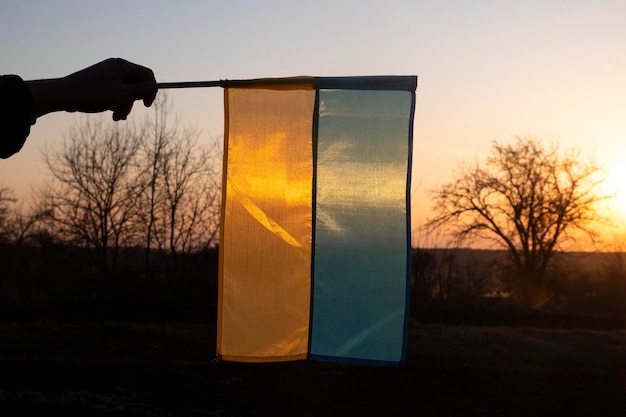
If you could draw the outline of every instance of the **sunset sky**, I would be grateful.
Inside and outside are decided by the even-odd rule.
[[[153,68],[159,82],[310,75],[317,76],[363,75],[419,75],[414,135],[413,210],[414,225],[424,220],[430,207],[425,191],[447,180],[457,161],[482,157],[488,152],[492,141],[509,142],[517,135],[530,135],[560,144],[562,148],[578,147],[608,168],[614,188],[626,183],[626,6],[625,0],[429,1],[244,1],[43,1],[25,0],[0,3],[1,74],[18,74],[27,79],[63,76],[113,55]],[[40,156],[44,144],[57,145],[71,126],[82,120],[78,114],[53,114],[38,120],[22,153],[0,163],[0,184],[14,188],[21,197],[43,178],[44,166]],[[216,88],[169,91],[169,96],[184,121],[202,128],[206,137],[223,134],[222,90]],[[141,117],[143,111],[134,111],[130,118]]]

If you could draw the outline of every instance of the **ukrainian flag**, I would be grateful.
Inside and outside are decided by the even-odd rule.
[[[218,313],[218,357],[224,360],[258,362],[310,359],[358,363],[398,365],[403,363],[406,352],[410,282],[410,182],[413,120],[417,79],[413,76],[381,76],[377,77],[305,77],[224,82],[225,112],[225,153],[224,158]]]

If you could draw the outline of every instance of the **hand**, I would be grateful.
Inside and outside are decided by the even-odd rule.
[[[27,83],[35,104],[36,117],[55,111],[62,110],[73,112],[77,111],[90,113],[113,110],[113,120],[125,120],[131,110],[135,100],[143,100],[145,106],[149,107],[154,100],[157,92],[156,80],[152,71],[147,68],[119,58],[111,58],[79,71],[63,78],[48,80],[28,81]]]

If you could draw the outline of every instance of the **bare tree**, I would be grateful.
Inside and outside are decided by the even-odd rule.
[[[609,197],[598,192],[602,180],[599,167],[594,163],[581,160],[579,151],[571,150],[561,154],[557,146],[545,147],[535,139],[518,137],[514,144],[504,146],[494,141],[491,154],[482,166],[477,161],[474,165],[460,164],[453,180],[431,191],[435,203],[434,207],[435,215],[425,224],[428,229],[444,227],[456,238],[460,240],[475,238],[491,240],[508,251],[515,275],[514,285],[522,297],[532,297],[537,288],[545,288],[548,266],[560,244],[574,236],[573,232],[579,231],[590,237],[594,236],[590,224],[599,219],[596,209],[597,203]]]
[[[41,232],[42,221],[47,214],[35,205],[26,206],[22,200],[18,200],[13,189],[8,187],[0,187],[0,242],[16,244],[22,244],[35,234]]]
[[[155,234],[155,226],[157,219],[157,211],[162,199],[160,191],[162,178],[161,166],[165,149],[175,136],[178,126],[178,120],[168,124],[168,115],[171,110],[170,106],[167,102],[167,96],[162,93],[157,98],[153,106],[152,115],[147,116],[144,122],[147,132],[138,155],[140,165],[146,167],[141,178],[145,185],[143,193],[138,196],[140,200],[137,209],[137,229],[140,230],[139,234],[145,238],[140,244],[145,244],[145,272],[149,280],[152,274],[152,267],[151,256],[153,248],[153,238]]]
[[[9,240],[10,230],[10,220],[11,214],[13,210],[13,206],[17,200],[14,192],[11,188],[2,186],[0,189],[0,242],[2,241]]]
[[[159,253],[160,262],[172,277],[180,274],[179,255],[200,251],[215,244],[219,222],[220,185],[219,177],[220,147],[215,139],[205,146],[199,142],[199,130],[193,127],[181,128],[177,117],[172,117],[172,108],[165,94],[160,94],[151,111],[140,124],[106,124],[90,116],[71,131],[59,149],[46,151],[43,156],[52,178],[40,191],[39,204],[47,211],[53,233],[66,243],[83,246],[91,252],[99,270],[107,278],[119,273],[121,249],[145,247],[145,275],[150,279],[155,259],[153,253]],[[134,259],[125,259],[131,263],[125,265],[137,272],[140,264]]]
[[[160,94],[153,106],[153,113],[143,122],[147,133],[142,144],[141,165],[147,167],[143,177],[145,185],[138,214],[144,231],[146,251],[146,271],[150,274],[150,259],[153,246],[157,249],[171,276],[180,274],[179,254],[187,254],[205,249],[216,243],[217,232],[219,227],[220,167],[221,156],[218,142],[214,139],[207,145],[201,145],[199,141],[200,131],[192,126],[181,127],[178,116],[174,115],[166,94]]]
[[[143,132],[137,129],[131,124],[104,124],[87,117],[77,128],[72,129],[60,149],[46,151],[43,157],[52,179],[41,191],[45,205],[51,214],[59,234],[65,241],[87,247],[94,256],[100,271],[106,278],[116,271],[120,247],[127,243],[137,195],[142,192],[143,184],[137,180],[141,168],[136,165],[134,160],[143,138]]]

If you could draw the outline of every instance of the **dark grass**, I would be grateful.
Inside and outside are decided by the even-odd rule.
[[[108,292],[69,285],[75,281],[47,281],[34,272],[42,281],[3,280],[7,294],[19,295],[0,305],[0,417],[29,415],[42,416],[305,416],[626,416],[626,314],[609,315],[605,303],[599,303],[600,308],[566,311],[526,308],[507,299],[483,299],[478,302],[452,301],[414,308],[406,364],[402,369],[303,361],[271,364],[243,364],[215,361],[216,281],[205,279],[160,284],[120,280]],[[66,288],[77,289],[75,298],[52,290],[67,282]],[[32,294],[31,288],[45,288],[52,287],[39,298]],[[90,282],[82,274],[76,274],[76,283]],[[23,291],[12,290],[11,282],[20,283]]]
[[[626,331],[563,330],[516,327],[448,326],[412,322],[407,363],[403,368],[370,367],[305,361],[273,364],[241,364],[215,361],[215,322],[208,316],[194,320],[172,321],[49,320],[0,323],[0,415],[85,416],[559,416],[622,416],[626,414]]]

